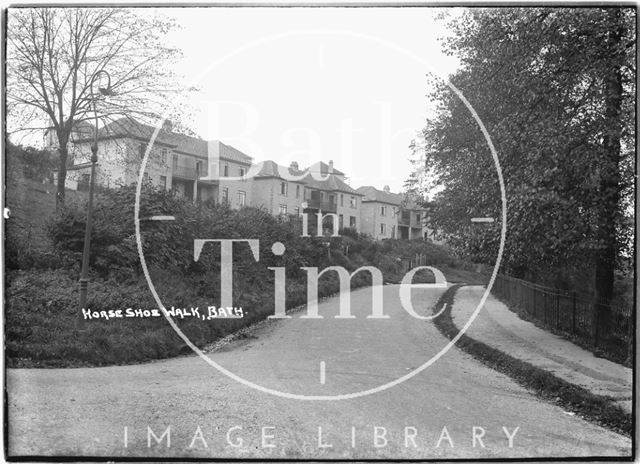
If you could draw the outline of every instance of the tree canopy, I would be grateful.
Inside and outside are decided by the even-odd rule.
[[[57,136],[60,155],[58,175],[58,198],[64,201],[64,184],[66,176],[67,147],[73,130],[82,122],[94,123],[94,103],[101,125],[122,117],[134,117],[140,119],[157,118],[168,106],[168,97],[179,89],[176,76],[167,64],[180,55],[177,49],[167,46],[163,38],[175,23],[149,10],[126,8],[11,8],[8,13],[7,26],[7,88],[8,130],[11,135],[19,132],[53,130]],[[109,75],[112,94],[108,98],[104,94],[108,83],[105,71]]]
[[[502,268],[514,275],[532,279],[557,278],[568,269],[594,269],[596,291],[601,298],[610,298],[615,260],[630,253],[633,209],[633,162],[635,151],[635,9],[616,8],[498,8],[494,9],[471,9],[449,23],[453,35],[442,43],[446,53],[459,57],[460,68],[450,79],[472,105],[488,131],[497,150],[506,189],[507,205],[507,234]],[[436,82],[430,97],[436,108],[435,116],[429,119],[414,149],[424,155],[408,186],[424,194],[425,178],[431,176],[436,188],[430,218],[454,247],[479,262],[495,263],[500,236],[501,200],[497,173],[486,141],[468,109],[444,82]],[[470,223],[470,217],[496,217],[494,225]]]

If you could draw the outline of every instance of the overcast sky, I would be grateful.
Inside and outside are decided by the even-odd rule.
[[[426,94],[428,90],[426,74],[432,69],[445,77],[456,69],[457,61],[441,53],[439,38],[448,35],[443,22],[434,19],[441,10],[433,8],[171,8],[164,11],[183,27],[167,36],[168,41],[183,49],[185,58],[176,65],[179,71],[190,78],[200,90],[189,103],[196,109],[193,129],[205,139],[219,139],[240,149],[259,161],[269,159],[285,165],[297,160],[302,168],[318,160],[333,160],[336,167],[346,173],[352,186],[373,185],[379,188],[386,184],[399,192],[410,171],[408,144],[423,125],[429,110]]]

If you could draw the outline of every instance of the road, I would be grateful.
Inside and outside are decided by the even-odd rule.
[[[573,416],[555,405],[540,400],[507,377],[490,369],[454,347],[430,367],[398,385],[370,395],[331,401],[289,399],[265,393],[224,376],[196,355],[133,366],[68,369],[8,369],[7,376],[10,455],[46,455],[257,458],[406,458],[421,459],[437,458],[540,457],[629,455],[630,439]],[[292,319],[265,321],[250,335],[209,354],[216,363],[263,387],[297,395],[345,395],[376,388],[414,371],[448,343],[430,321],[417,320],[401,308],[396,285],[383,286],[383,307],[388,319],[366,319],[372,307],[371,289],[354,290],[351,298],[353,319],[338,319],[338,298],[322,300],[318,307],[323,319],[302,319],[303,312],[294,313]],[[443,289],[414,289],[412,293],[416,312],[429,315]],[[156,438],[169,428],[168,432],[158,444]]]

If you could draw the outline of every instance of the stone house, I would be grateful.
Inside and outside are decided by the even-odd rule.
[[[208,141],[195,137],[174,132],[168,120],[160,129],[129,118],[122,118],[100,128],[98,132],[98,162],[96,168],[96,183],[99,188],[110,188],[137,183],[143,158],[149,152],[142,180],[158,187],[173,191],[195,201],[211,201],[227,204],[234,208],[249,206],[264,208],[274,215],[297,215],[307,213],[309,234],[317,234],[317,213],[323,213],[323,234],[332,233],[334,217],[338,222],[338,229],[350,228],[378,239],[396,238],[403,239],[425,238],[425,210],[410,199],[390,191],[387,185],[382,191],[368,185],[355,189],[350,186],[344,173],[335,168],[332,161],[315,163],[303,170],[294,162],[286,168],[271,160],[255,164],[250,156],[231,146],[217,140]],[[69,150],[70,156],[66,187],[75,190],[87,190],[89,185],[91,148],[94,140],[93,125],[82,123],[71,139]],[[55,139],[48,133],[49,148],[55,148]]]
[[[98,132],[98,162],[96,168],[96,186],[110,188],[137,183],[142,160],[150,149],[143,177],[145,181],[168,190],[173,190],[187,198],[202,201],[210,200],[229,203],[233,208],[251,204],[251,188],[247,179],[242,179],[252,164],[252,158],[236,149],[217,140],[207,141],[194,137],[173,132],[171,124],[167,122],[157,133],[152,145],[148,144],[156,131],[155,127],[127,118],[121,118],[101,128]],[[91,147],[95,137],[91,131],[83,130],[82,135],[72,139],[70,149],[71,156],[67,179],[67,188],[81,190],[86,189],[89,184]],[[209,169],[209,159],[214,159],[217,164]],[[210,181],[206,178],[215,174]]]
[[[364,186],[357,189],[363,195],[362,202],[362,231],[377,239],[417,239],[424,238],[426,211],[417,205],[416,201],[405,196],[391,192],[387,185],[381,191],[372,186]]]

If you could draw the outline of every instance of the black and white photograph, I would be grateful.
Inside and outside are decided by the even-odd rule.
[[[353,461],[633,461],[637,456],[635,403],[637,188],[637,4],[621,2],[539,3],[121,3],[99,4],[63,2],[6,5],[3,9],[3,196],[4,460],[16,462]]]

